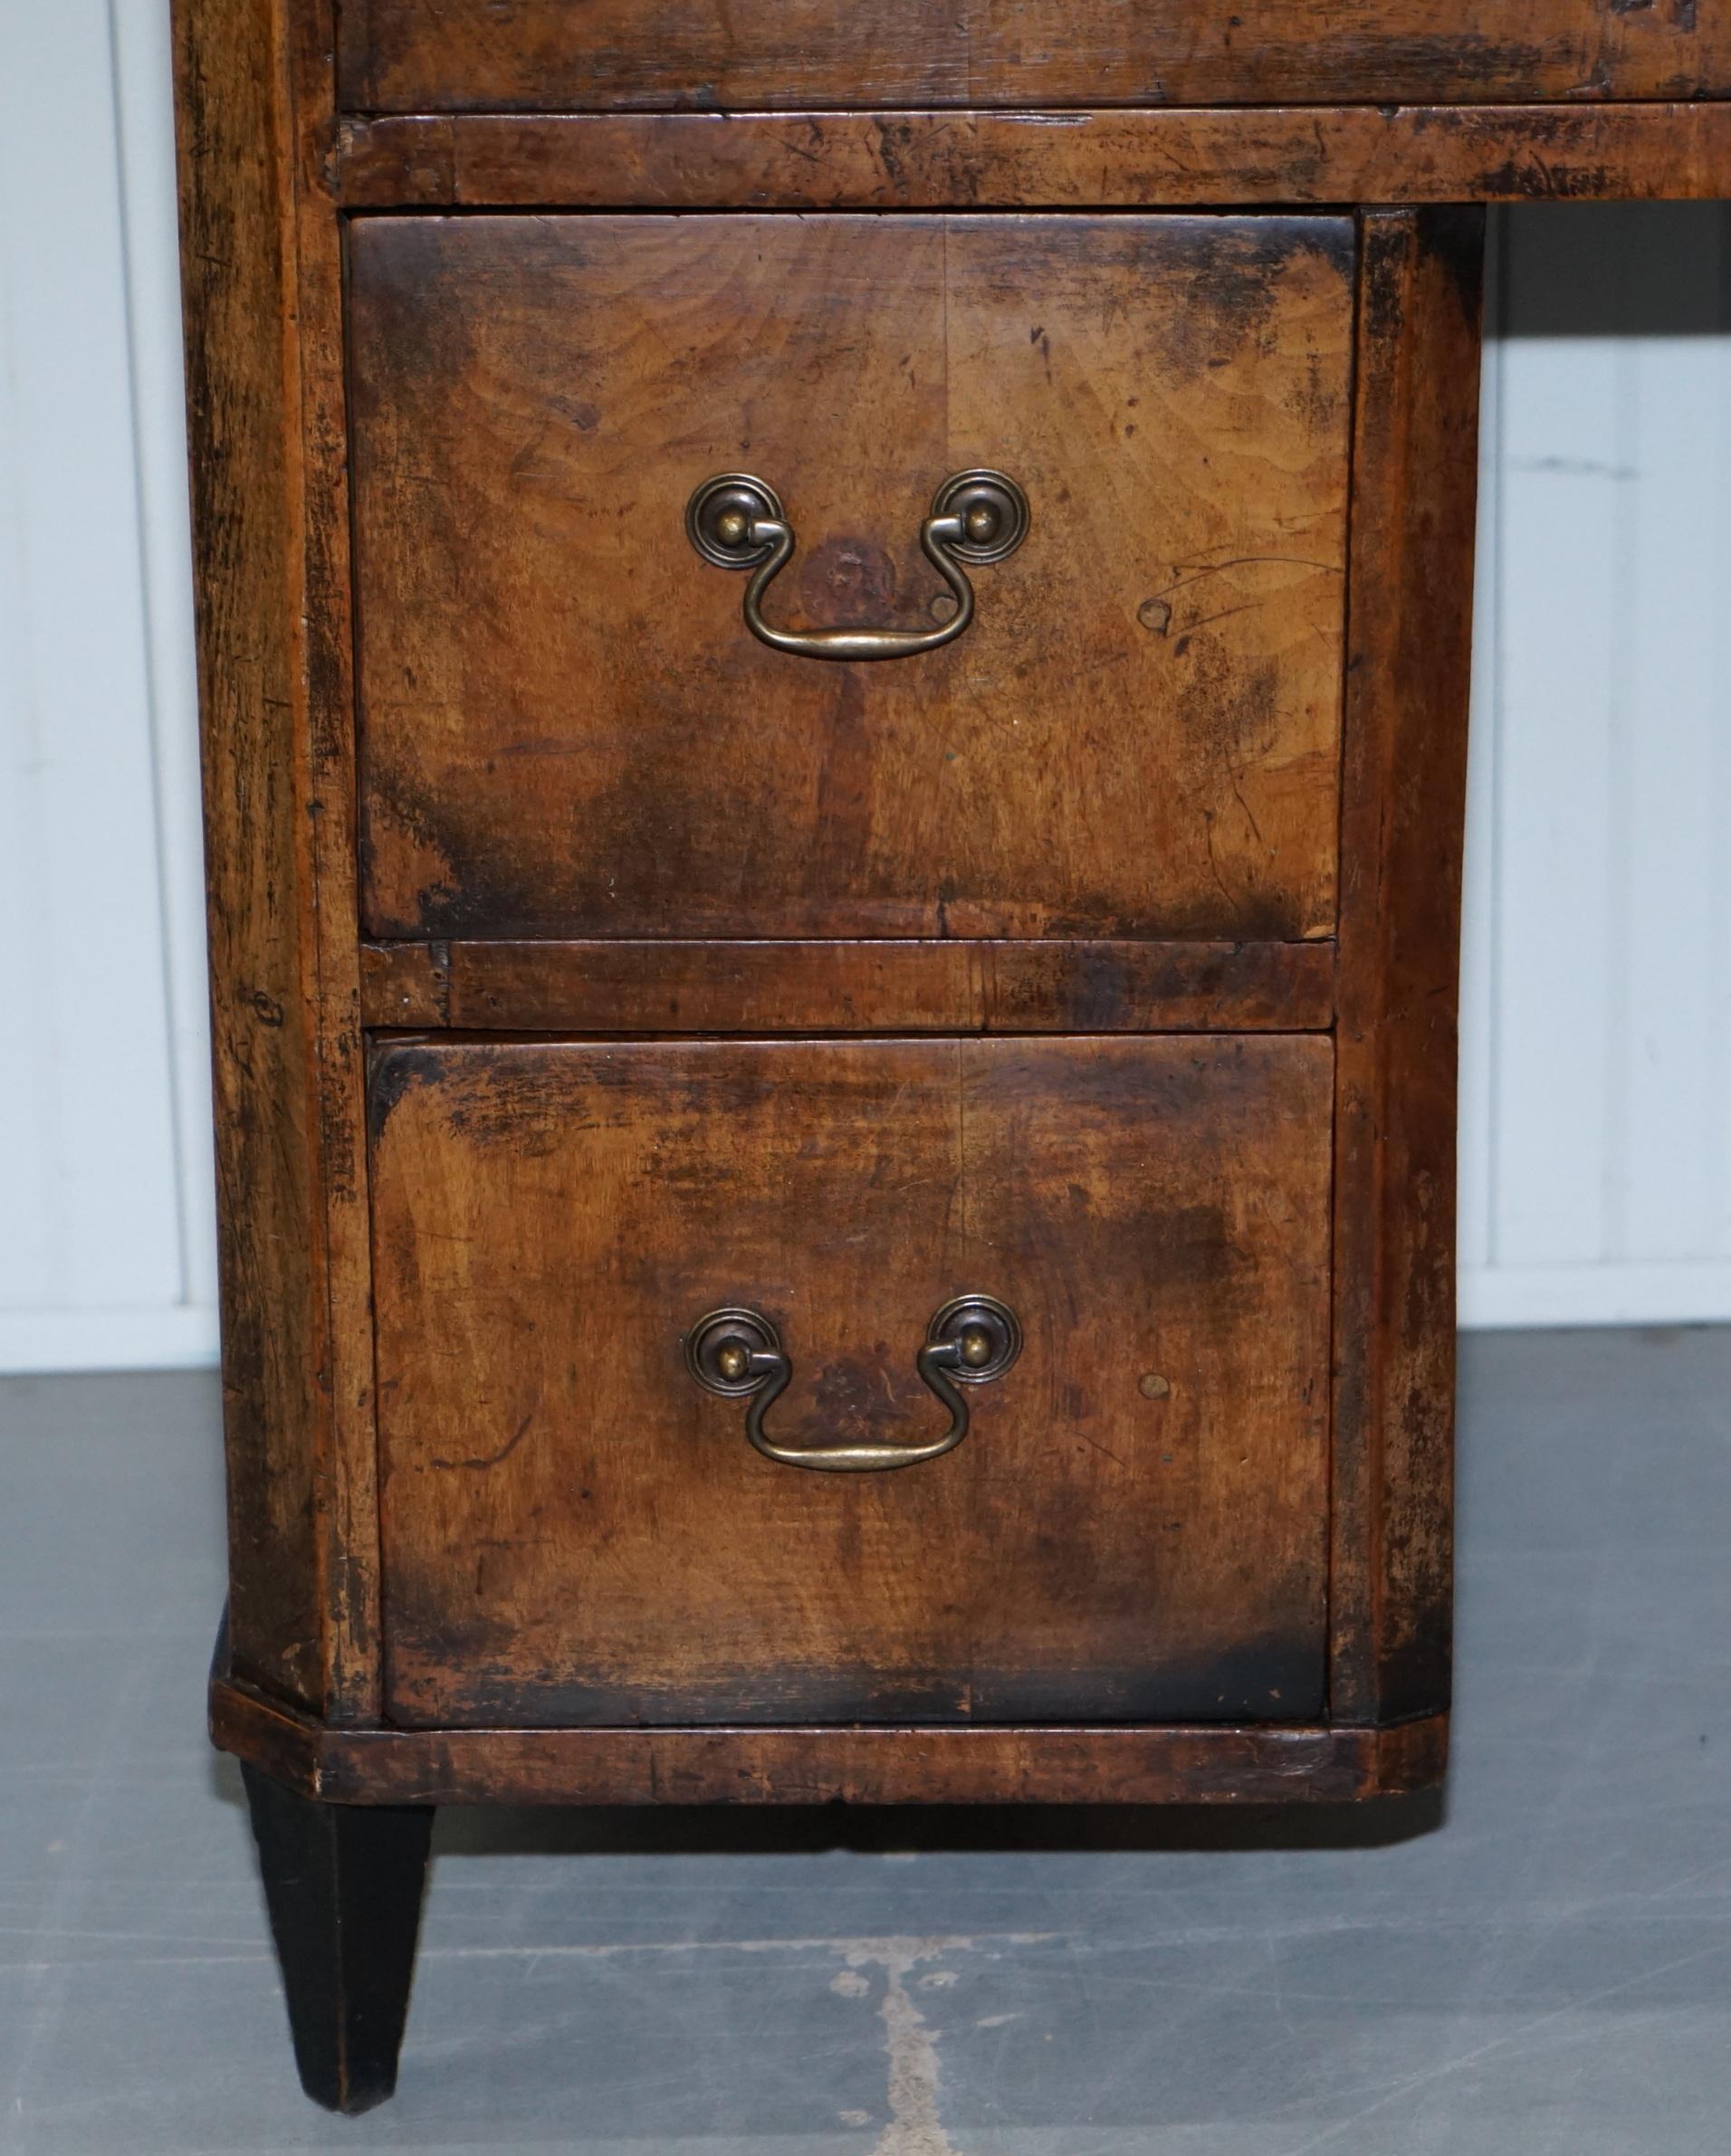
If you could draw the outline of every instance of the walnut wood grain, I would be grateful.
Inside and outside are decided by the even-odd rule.
[[[1716,0],[1464,0],[1442,12],[1432,0],[1240,0],[1229,10],[1207,0],[662,0],[648,17],[639,0],[349,0],[342,10],[341,90],[345,107],[368,111],[582,110],[621,107],[787,108],[815,106],[1251,105],[1308,102],[1390,103],[1715,97],[1731,91],[1731,20]]]
[[[372,1089],[388,1718],[410,1725],[946,1720],[1311,1720],[1324,1701],[1331,1042],[1316,1036],[1114,1040],[615,1044],[405,1043],[377,1057]],[[684,1368],[684,1334],[718,1304],[760,1308],[779,1327],[796,1373],[774,1419],[807,1442],[915,1440],[943,1426],[913,1365],[930,1315],[971,1290],[1007,1301],[1028,1334],[1020,1361],[976,1398],[969,1438],[944,1460],[885,1474],[834,1476],[769,1464],[746,1445],[742,1405],[702,1393]]]
[[[1243,1031],[1326,1029],[1333,1022],[1333,943],[1237,945],[1045,942],[703,942],[600,940],[371,946],[363,949],[364,1022],[372,1027],[426,1026],[519,1032],[722,1034]]]
[[[213,1741],[310,1797],[358,1805],[467,1805],[997,1804],[1341,1803],[1412,1794],[1441,1780],[1447,1758],[1448,1718],[1439,1714],[1386,1729],[1315,1726],[1056,1726],[983,1727],[446,1730],[330,1729],[220,1674],[210,1689]]]
[[[1263,109],[767,114],[421,115],[345,121],[337,183],[346,207],[472,207],[856,209],[1166,207],[1698,198],[1731,196],[1731,102],[1556,106],[1291,106]]]
[[[1372,214],[1365,218],[1344,772],[1335,1203],[1336,1358],[1331,1703],[1344,1720],[1384,1720],[1438,1711],[1449,1704],[1452,1566],[1457,1023],[1461,856],[1470,657],[1483,212],[1462,210]]]
[[[1333,929],[1354,233],[1346,219],[492,217],[357,219],[350,241],[366,920],[378,937],[1118,937],[1296,940]],[[937,582],[916,536],[936,483],[977,463],[1003,467],[1028,490],[1034,529],[1014,558],[979,573],[979,619],[947,649],[883,665],[817,663],[765,649],[741,622],[741,579],[698,558],[682,528],[687,494],[713,472],[753,468],[783,493],[802,543],[771,598],[779,620],[930,627]]]
[[[389,945],[363,944],[360,949],[362,1024],[370,1028],[444,1026],[452,1022],[450,1007],[451,970],[450,946],[443,943],[399,943]]]
[[[293,0],[176,0],[175,29],[219,1184],[224,1366],[236,1667],[336,1716],[369,1711],[376,1680],[376,1544],[354,881],[352,737],[339,231],[322,176],[333,126],[328,22]]]

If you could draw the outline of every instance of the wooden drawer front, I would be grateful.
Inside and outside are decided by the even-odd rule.
[[[942,1720],[1304,1720],[1324,1707],[1332,1045],[1321,1036],[1118,1040],[395,1045],[379,1052],[371,1080],[387,1713],[418,1725]],[[946,1457],[889,1472],[831,1474],[771,1463],[748,1446],[742,1404],[700,1390],[683,1360],[687,1331],[715,1305],[750,1305],[774,1321],[794,1369],[767,1422],[772,1440],[903,1443],[940,1433],[944,1415],[913,1369],[929,1317],[952,1295],[997,1295],[1021,1319],[1024,1351],[999,1382],[972,1389],[972,1429]]]
[[[1328,934],[1334,922],[1354,238],[1350,221],[1325,217],[645,216],[357,219],[350,235],[365,919],[378,937],[1108,937],[1283,940]],[[1009,560],[974,571],[978,618],[944,649],[874,664],[795,658],[759,644],[741,623],[742,578],[698,558],[683,529],[692,489],[715,472],[751,471],[779,491],[799,544],[763,606],[776,625],[931,628],[942,587],[917,539],[938,483],[974,465],[1006,470],[1030,497],[1030,536]]]
[[[343,0],[342,97],[350,109],[395,111],[823,106],[1412,102],[1722,94],[1731,70],[1731,37],[1719,9],[1690,0],[1363,0],[1325,9],[1310,0]]]

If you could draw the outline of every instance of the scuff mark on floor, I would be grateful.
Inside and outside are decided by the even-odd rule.
[[[848,1999],[868,1999],[875,1988],[866,1970],[883,1970],[885,1989],[876,2012],[885,2032],[887,2118],[870,2156],[961,2156],[939,2115],[941,2072],[936,2037],[914,2000],[914,1991],[942,1992],[961,1981],[956,1969],[925,1965],[968,1954],[992,1956],[1009,1950],[1049,1943],[1065,1933],[1019,1931],[963,1935],[840,1936],[588,1942],[539,1948],[528,1958],[599,1960],[623,1955],[681,1955],[703,1952],[783,1955],[817,1950],[839,1955],[844,1966],[830,1979],[830,1991]],[[523,1956],[522,1948],[435,1948],[428,1958],[471,1960]],[[838,2114],[843,2126],[868,2128],[873,2114],[849,2110]],[[987,2017],[975,2025],[989,2028],[1020,2018],[1016,2013]]]
[[[886,1982],[878,2012],[885,2035],[889,2117],[873,2150],[873,2156],[961,2156],[942,2124],[939,2108],[941,2073],[936,2037],[915,2001],[913,1989],[942,1990],[959,1981],[956,1970],[945,1969],[930,1970],[911,1985],[914,1971],[929,1961],[977,1946],[974,1940],[952,1937],[905,1937],[840,1941],[846,1964],[830,1987],[841,1996],[859,1997],[870,1989],[859,1973],[864,1969],[882,1969]]]
[[[890,2117],[876,2143],[873,2156],[961,2156],[943,2127],[938,2110],[940,2069],[935,2038],[904,1984],[910,1964],[889,1965],[885,1992],[879,2012],[885,2027],[888,2056],[888,2094]]]

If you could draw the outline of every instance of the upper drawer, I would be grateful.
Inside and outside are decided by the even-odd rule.
[[[1432,0],[1363,0],[1325,10],[1306,0],[342,0],[341,95],[349,110],[427,110],[1155,104],[1405,102],[1722,94],[1731,73],[1731,34],[1723,11],[1686,0],[1462,0],[1444,10]]]
[[[352,227],[350,268],[365,922],[377,936],[1117,936],[1282,940],[1328,933],[1334,921],[1354,239],[1344,218],[724,216],[363,218]],[[948,597],[918,536],[935,490],[950,474],[988,465],[1010,474],[1032,504],[1028,538],[1009,559],[973,570],[978,615],[955,643],[889,663],[837,663],[766,649],[741,622],[742,578],[700,558],[684,530],[687,499],[712,474],[750,471],[778,492],[799,544],[762,602],[776,625],[934,627]]]

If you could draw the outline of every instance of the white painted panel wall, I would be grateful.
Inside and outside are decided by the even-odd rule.
[[[1487,386],[1463,1035],[1462,1314],[1471,1324],[1731,1318],[1731,210],[1696,207],[1533,209],[1497,218]],[[0,1],[0,1369],[208,1360],[215,1340],[196,768],[166,0]]]
[[[0,7],[0,1369],[207,1359],[215,1343],[196,797],[165,0],[56,1]]]
[[[1731,1320],[1731,207],[1696,205],[1526,208],[1500,218],[1487,362],[1463,1058],[1462,1317],[1474,1323]]]

